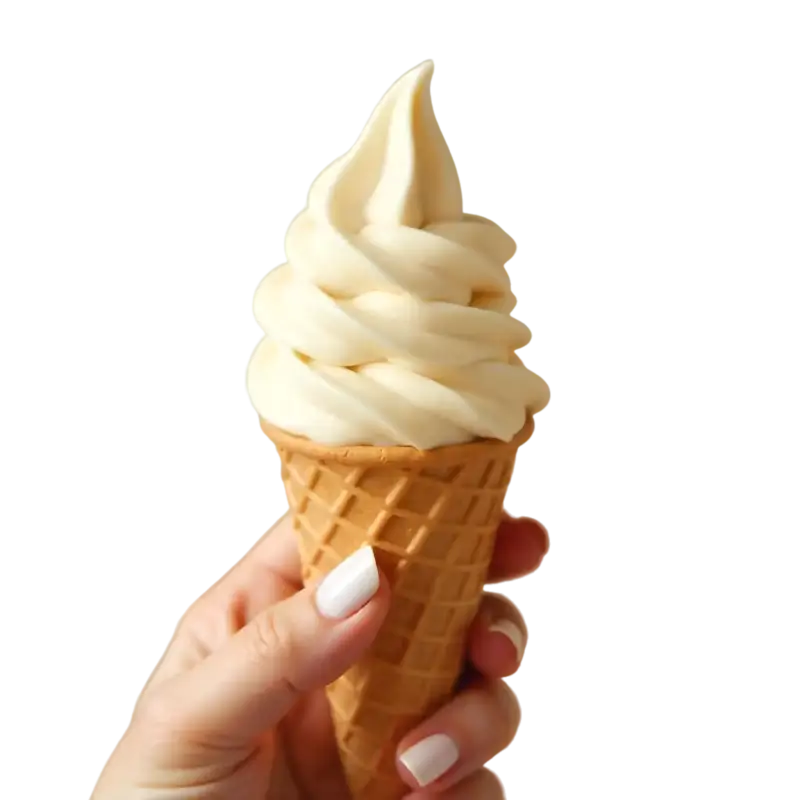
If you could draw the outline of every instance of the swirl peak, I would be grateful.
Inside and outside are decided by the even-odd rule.
[[[322,172],[310,188],[308,209],[330,219],[334,226],[348,232],[357,232],[369,224],[422,228],[431,224],[461,220],[463,216],[461,187],[453,159],[434,114],[431,97],[431,82],[434,66],[429,59],[406,73],[391,86],[375,109],[354,146]]]

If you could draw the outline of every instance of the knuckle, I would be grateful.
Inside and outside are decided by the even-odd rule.
[[[254,634],[252,638],[256,656],[264,660],[270,660],[280,657],[286,658],[290,656],[294,648],[293,639],[291,628],[283,623],[281,616],[268,609],[267,611],[257,616],[253,621]]]

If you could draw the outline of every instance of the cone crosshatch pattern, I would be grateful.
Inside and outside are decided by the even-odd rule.
[[[282,476],[292,514],[306,583],[320,578],[363,545],[372,545],[379,566],[392,585],[392,599],[387,619],[367,655],[327,689],[342,762],[351,791],[357,800],[395,800],[410,790],[400,781],[395,762],[396,746],[403,736],[448,699],[462,670],[467,631],[477,611],[518,446],[530,436],[533,426],[531,419],[510,443],[488,440],[421,451],[406,447],[323,447],[273,428],[262,421],[262,427],[276,445],[282,462]]]

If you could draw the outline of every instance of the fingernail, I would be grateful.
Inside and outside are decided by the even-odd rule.
[[[363,547],[340,564],[327,575],[319,586],[316,593],[316,601],[319,612],[325,617],[333,619],[344,619],[360,609],[378,590],[380,579],[372,547]]]
[[[524,650],[525,640],[524,634],[520,627],[510,620],[506,619],[501,619],[489,626],[488,631],[492,633],[497,633],[501,634],[511,641],[517,653],[517,663],[521,662]]]
[[[425,787],[447,772],[457,762],[459,755],[459,750],[455,742],[445,734],[435,734],[417,743],[400,755],[400,761],[411,773],[420,787]]]

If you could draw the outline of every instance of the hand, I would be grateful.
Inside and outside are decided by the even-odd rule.
[[[371,644],[387,612],[390,592],[368,549],[352,557],[315,587],[302,588],[299,559],[289,518],[284,516],[243,559],[191,606],[180,622],[170,645],[142,692],[129,727],[106,765],[93,794],[93,800],[212,800],[339,800],[347,797],[323,687],[344,672]],[[501,679],[517,671],[525,644],[525,626],[519,611],[504,597],[486,593],[470,633],[467,669],[459,691],[452,700],[407,736],[398,747],[398,771],[409,787],[409,799],[499,800],[504,796],[498,779],[482,765],[510,744],[516,732],[520,712],[515,696]],[[500,526],[488,581],[502,581],[535,571],[548,549],[548,534],[538,521],[505,517]]]

